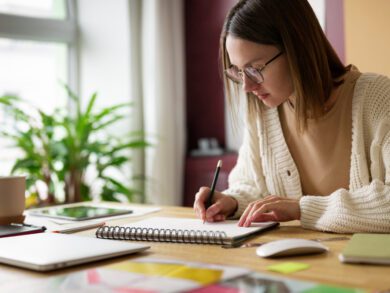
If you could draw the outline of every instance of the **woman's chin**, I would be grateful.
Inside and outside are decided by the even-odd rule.
[[[281,101],[280,99],[274,97],[269,94],[265,94],[267,95],[256,95],[259,100],[266,106],[270,108],[274,108],[277,107],[283,103],[285,101]]]
[[[264,98],[264,99],[259,97],[258,96],[259,100],[261,100],[264,105],[270,108],[273,108],[278,106],[278,104],[274,102],[276,101],[274,100],[270,97]]]

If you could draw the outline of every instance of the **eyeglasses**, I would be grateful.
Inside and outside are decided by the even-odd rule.
[[[243,81],[243,77],[244,73],[249,79],[257,84],[260,84],[264,82],[264,77],[262,73],[262,72],[266,67],[269,64],[283,54],[283,52],[279,52],[277,55],[272,58],[259,68],[255,68],[251,66],[247,67],[246,67],[242,70],[237,68],[236,66],[232,66],[225,70],[224,72],[227,77],[231,80],[236,83],[242,83]]]

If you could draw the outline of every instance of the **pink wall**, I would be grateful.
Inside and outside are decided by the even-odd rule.
[[[344,12],[344,0],[325,0],[326,10],[326,18],[325,27],[326,25],[325,31],[328,38],[334,48],[343,62],[345,62],[345,43]]]
[[[224,19],[228,11],[236,2],[235,0],[185,0],[185,17],[186,77],[187,139],[188,151],[197,147],[197,140],[202,137],[216,137],[223,148],[225,145],[225,132],[224,101],[223,83],[220,74],[220,69],[218,61],[219,51],[219,38]]]

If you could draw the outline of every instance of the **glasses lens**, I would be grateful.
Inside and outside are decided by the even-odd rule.
[[[252,67],[246,67],[244,70],[244,71],[248,78],[249,78],[254,82],[258,84],[262,83],[264,80],[262,73],[257,69]]]
[[[236,67],[231,67],[225,70],[225,72],[226,76],[233,81],[237,83],[241,83],[242,81],[241,75],[239,71]]]

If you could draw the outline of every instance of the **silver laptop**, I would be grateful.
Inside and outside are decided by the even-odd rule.
[[[38,233],[29,235],[0,238],[0,263],[6,264],[38,271],[46,271],[59,269],[80,264],[114,257],[144,251],[150,247],[142,244],[115,240],[98,239],[98,238],[56,233]]]

